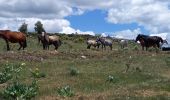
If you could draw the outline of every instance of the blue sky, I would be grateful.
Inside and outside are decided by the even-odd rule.
[[[34,32],[34,25],[37,21],[41,21],[44,26],[45,30],[50,33],[54,33],[56,32],[68,34],[76,33],[81,34],[88,34],[92,35],[97,34],[105,34],[114,35],[119,38],[126,38],[131,39],[136,37],[138,33],[149,34],[158,34],[165,33],[170,36],[170,19],[169,21],[170,15],[170,0],[106,0],[90,0],[8,0],[8,2],[5,0],[0,0],[0,29],[9,29],[15,31],[17,31],[20,26],[24,22],[28,24],[28,30]]]
[[[106,11],[98,10],[93,10],[95,11],[90,11],[86,12],[82,15],[74,15],[66,17],[66,19],[70,21],[71,25],[74,29],[79,29],[83,31],[88,31],[93,30],[94,32],[98,34],[105,33],[111,34],[118,31],[126,30],[131,29],[129,30],[134,30],[138,28],[140,28],[142,32],[142,33],[147,34],[149,33],[143,28],[145,27],[140,26],[136,23],[122,24],[118,24],[120,23],[116,24],[110,23],[106,20],[107,14],[107,12]]]

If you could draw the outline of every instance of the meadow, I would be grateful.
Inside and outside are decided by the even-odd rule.
[[[23,63],[27,64],[21,69],[23,69],[20,76],[20,81],[29,85],[33,79],[30,70],[35,70],[37,69],[42,72],[45,73],[45,77],[37,78],[39,87],[39,93],[32,99],[35,100],[94,100],[155,100],[170,99],[170,52],[165,52],[158,50],[151,49],[147,51],[142,51],[141,47],[137,44],[129,41],[128,48],[121,49],[118,42],[114,42],[112,51],[108,48],[105,50],[92,48],[90,49],[86,49],[85,37],[79,36],[72,36],[62,35],[62,44],[56,53],[53,46],[50,46],[50,50],[43,50],[41,45],[39,45],[35,36],[28,37],[27,39],[28,47],[23,51],[17,51],[18,44],[10,44],[12,47],[12,51],[6,51],[6,46],[4,41],[0,38],[0,65],[2,66],[6,63]],[[63,96],[58,94],[57,89],[64,86],[69,86],[74,93],[74,95],[70,97],[68,96],[63,97]],[[5,83],[0,84],[0,93],[4,90],[7,85],[11,83],[11,79]],[[3,68],[4,67],[0,67],[0,73]],[[3,96],[0,97],[3,100]],[[127,66],[129,68],[127,71]]]

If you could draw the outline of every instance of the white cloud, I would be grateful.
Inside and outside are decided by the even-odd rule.
[[[0,16],[3,17],[21,17],[28,18],[33,17],[49,19],[50,18],[62,18],[64,17],[72,14],[72,9],[71,7],[66,4],[68,3],[66,3],[61,0],[8,0],[8,2],[5,0],[1,0],[0,5]]]
[[[61,33],[70,34],[74,33],[73,34],[77,31],[76,30],[70,27],[63,27],[62,31],[59,32]]]
[[[163,40],[167,40],[168,43],[170,43],[170,34],[168,33],[160,33],[158,34],[150,34],[150,36],[158,36],[162,38]]]
[[[160,37],[164,40],[168,39],[167,38],[168,33],[160,33],[158,34],[150,34],[150,36],[159,36]]]
[[[94,36],[96,34],[92,31],[85,31],[85,32],[78,30],[76,30],[70,27],[63,27],[62,31],[60,31],[60,33],[71,34],[79,34],[86,35],[90,35]]]
[[[92,31],[81,31],[78,29],[74,29],[70,27],[70,22],[68,20],[62,19],[48,19],[32,18],[7,18],[9,19],[4,18],[0,18],[0,23],[3,23],[0,25],[0,29],[9,29],[14,31],[18,31],[18,29],[23,22],[24,24],[24,22],[28,24],[28,30],[33,32],[34,31],[35,24],[37,21],[41,21],[41,24],[42,22],[44,29],[45,27],[46,32],[54,33],[57,32],[69,34],[75,33],[77,32],[79,34],[85,34],[94,35],[96,34]]]
[[[103,33],[102,32],[101,37],[107,37],[109,35],[107,33]]]
[[[70,6],[80,8],[86,10],[102,9],[107,9],[111,7],[115,4],[115,2],[119,1],[117,0],[107,0],[107,2],[104,0],[64,0],[70,4]]]
[[[34,24],[38,21],[42,21],[40,22],[44,25],[43,26],[47,32],[57,32],[62,31],[62,27],[70,27],[70,25],[69,21],[68,21],[64,19],[53,19],[51,20],[47,19],[31,18],[10,18],[6,19],[2,18],[0,19],[0,23],[2,23],[4,24],[1,24],[0,29],[10,29],[16,31],[17,31],[20,25],[24,22],[28,24],[28,30],[30,31],[34,31],[34,29],[35,25]]]
[[[76,30],[76,33],[84,35],[90,35],[94,36],[96,34],[92,31],[84,31]]]
[[[28,30],[30,31],[34,31],[34,25],[37,21],[41,21],[44,26],[45,30],[48,32],[63,32],[68,33],[68,34],[77,32],[81,34],[90,34],[94,35],[95,33],[91,31],[84,32],[77,29],[72,28],[69,21],[65,19],[66,16],[75,15],[79,15],[83,14],[88,7],[86,7],[84,9],[82,2],[77,1],[71,2],[73,1],[61,0],[17,0],[8,0],[8,2],[5,1],[7,0],[1,0],[0,3],[0,25],[0,29],[8,29],[12,30],[17,31],[20,25],[24,22],[26,22],[28,25]],[[85,1],[88,3],[90,2]],[[85,5],[87,6],[89,4]],[[97,3],[96,6],[98,5]]]
[[[166,38],[168,42],[169,45],[170,43],[170,33],[169,35],[168,33]]]
[[[170,19],[169,21],[170,15],[170,1],[168,0],[106,0],[52,0],[7,0],[9,1],[4,0],[0,0],[0,29],[4,29],[8,28],[12,30],[17,30],[21,23],[25,21],[29,26],[29,30],[34,30],[34,25],[37,20],[39,20],[43,23],[46,30],[50,32],[60,32],[73,33],[79,31],[79,33],[86,34],[91,33],[89,34],[93,34],[95,33],[91,30],[87,32],[82,32],[81,30],[72,28],[71,23],[67,20],[64,18],[71,15],[81,15],[85,13],[86,11],[97,10],[95,9],[106,11],[107,13],[107,18],[106,18],[108,22],[116,24],[119,23],[123,24],[126,23],[136,23],[140,26],[145,26],[143,27],[151,32],[149,33],[170,33],[170,25],[169,27]],[[133,32],[135,30],[126,30],[127,33]]]
[[[170,32],[170,26],[168,25],[170,22],[169,17],[170,19],[170,11],[169,9],[170,1],[160,0],[127,0],[123,2],[122,1],[124,0],[119,0],[121,1],[117,3],[117,6],[121,6],[119,7],[114,7],[110,9],[109,9],[108,13],[108,17],[107,18],[108,22],[117,24],[118,23],[134,23],[134,22],[140,25],[146,27],[144,28],[148,30],[152,33],[169,32]]]
[[[138,34],[141,34],[141,30],[140,29],[136,29],[132,31],[130,30],[125,30],[117,32],[116,32],[112,35],[115,35],[113,36],[117,38],[130,39],[135,39]]]

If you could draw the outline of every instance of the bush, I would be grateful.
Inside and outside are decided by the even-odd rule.
[[[37,81],[34,80],[31,85],[27,85],[19,82],[19,79],[21,75],[20,74],[20,73],[22,69],[22,67],[26,65],[27,64],[24,63],[20,64],[6,64],[5,67],[4,71],[0,74],[0,79],[2,84],[3,83],[10,79],[12,79],[12,84],[7,86],[5,90],[1,93],[4,98],[8,100],[21,100],[30,99],[36,95],[37,95],[38,90],[39,88],[37,84]]]
[[[36,68],[35,71],[32,71],[31,69],[31,73],[32,77],[37,78],[42,78],[46,77],[46,74],[44,72],[40,72],[38,68]]]
[[[11,85],[10,85],[4,90],[3,94],[6,99],[10,99],[11,100],[11,99],[18,100],[18,99],[22,100],[26,99],[28,100],[29,98],[29,100],[36,95],[37,95],[38,90],[39,88],[37,84],[37,81],[34,80],[31,85],[28,85],[17,82],[15,82]]]
[[[66,86],[64,87],[58,88],[57,91],[58,95],[65,97],[70,97],[74,96],[74,92],[73,91],[70,87],[71,86]]]
[[[73,41],[76,43],[83,43],[84,42],[84,38],[80,37],[77,38]]]
[[[149,53],[150,52],[154,52],[159,53],[160,51],[160,49],[156,47],[157,48],[150,47],[152,48],[148,48]]]
[[[137,45],[135,45],[132,50],[137,51],[139,51],[139,49]]]
[[[11,79],[12,79],[13,66],[8,64],[4,64],[6,65],[3,67],[5,67],[1,73],[0,74],[0,84],[4,83]]]
[[[65,35],[61,36],[62,40],[69,40],[69,39],[68,35]]]
[[[109,75],[106,81],[106,82],[115,83],[119,80],[115,77],[111,75]]]
[[[170,67],[170,57],[166,57],[165,61],[167,66]]]
[[[77,76],[79,73],[78,69],[72,67],[71,69],[70,67],[70,75],[73,76]]]

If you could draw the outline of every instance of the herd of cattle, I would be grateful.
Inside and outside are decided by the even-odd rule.
[[[9,42],[14,43],[19,43],[20,47],[18,49],[19,51],[22,47],[23,51],[27,46],[26,35],[24,33],[20,32],[15,32],[8,30],[0,30],[0,37],[4,39],[6,43],[7,49],[8,50],[10,50],[9,43]],[[142,47],[143,51],[145,47],[146,51],[149,47],[161,48],[164,43],[168,44],[168,42],[160,37],[156,36],[150,36],[139,34],[136,38],[135,42],[139,41]],[[43,49],[49,49],[49,45],[53,45],[55,46],[55,50],[59,49],[58,48],[62,43],[60,37],[55,35],[49,36],[46,32],[42,32],[42,34],[38,34],[38,37],[37,35],[39,42],[41,42],[43,45]],[[112,51],[113,39],[109,38],[99,37],[96,39],[89,39],[88,37],[86,41],[87,45],[87,49],[90,49],[91,47],[92,46],[99,49],[100,46],[102,46],[102,49],[106,49],[106,46],[108,46],[110,47],[110,51],[111,49]],[[122,48],[123,48],[127,47],[128,43],[128,40],[120,40],[119,43],[121,47]],[[162,50],[170,50],[170,48],[162,48]]]

